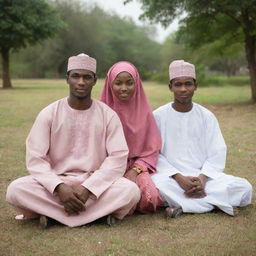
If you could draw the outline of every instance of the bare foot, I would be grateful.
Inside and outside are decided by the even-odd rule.
[[[171,207],[167,207],[165,210],[166,214],[166,217],[169,218],[175,218],[183,214],[182,208],[178,207],[178,208]]]
[[[114,216],[110,215],[108,215],[106,221],[107,225],[112,226],[116,224],[117,220]]]
[[[42,215],[41,214],[39,220],[40,226],[42,229],[46,229],[48,225],[48,218],[46,216]]]
[[[18,215],[16,215],[15,218],[17,220],[26,220],[27,218],[22,214]]]

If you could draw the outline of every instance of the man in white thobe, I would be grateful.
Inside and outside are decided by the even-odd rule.
[[[200,105],[192,102],[193,93],[197,88],[195,69],[194,65],[181,60],[171,62],[169,69],[169,73],[170,79],[169,88],[174,94],[174,101],[162,106],[153,112],[161,134],[162,142],[162,147],[157,166],[157,173],[152,176],[153,181],[160,191],[162,198],[169,207],[166,208],[166,214],[170,217],[176,217],[184,213],[202,213],[211,211],[215,208],[220,209],[231,216],[235,215],[237,207],[245,206],[251,203],[252,195],[252,185],[245,179],[222,173],[225,167],[226,155],[226,146],[217,120],[212,112]]]

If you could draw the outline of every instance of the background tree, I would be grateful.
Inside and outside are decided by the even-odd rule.
[[[63,24],[51,6],[46,1],[42,0],[0,0],[0,46],[2,61],[2,66],[3,88],[12,88],[10,77],[9,66],[9,55],[11,50],[17,50],[28,45],[36,44],[47,38],[52,37]]]
[[[237,75],[241,68],[247,66],[244,51],[243,44],[239,42],[235,42],[228,47],[226,46],[226,42],[223,38],[204,45],[196,50],[195,54],[197,57],[196,63],[200,63],[207,67],[209,70],[213,70],[216,72],[225,74],[229,77]]]
[[[161,23],[166,26],[175,18],[178,17],[184,12],[188,15],[181,21],[181,25],[180,31],[191,47],[196,48],[221,38],[225,38],[226,42],[226,47],[230,47],[234,42],[243,42],[249,71],[251,84],[252,100],[256,102],[256,0],[209,0],[205,1],[191,0],[139,0],[142,4],[142,6],[144,13],[141,18],[147,18]],[[127,0],[123,2],[128,2],[133,0]]]
[[[131,19],[125,18],[121,18],[117,15],[113,13],[108,13],[96,6],[89,6],[85,2],[79,1],[71,1],[64,0],[54,2],[54,8],[58,11],[61,18],[66,24],[53,39],[46,40],[42,44],[27,48],[14,55],[15,62],[13,61],[11,67],[13,74],[17,77],[36,77],[41,78],[48,77],[64,77],[66,73],[67,57],[83,52],[97,59],[97,75],[101,77],[105,76],[108,69],[114,63],[121,60],[127,60],[133,62],[139,70],[143,78],[148,78],[149,74],[159,71],[160,55],[160,44],[151,39],[152,35],[152,26],[145,27],[137,26]]]

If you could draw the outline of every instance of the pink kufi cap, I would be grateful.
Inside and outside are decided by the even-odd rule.
[[[93,58],[83,53],[80,54],[76,56],[72,56],[68,59],[68,63],[67,72],[74,69],[84,69],[89,70],[95,73],[96,73],[96,59]]]
[[[195,68],[195,66],[194,65],[184,61],[185,60],[176,60],[172,62],[171,62],[169,66],[169,74],[170,80],[171,80],[178,77],[192,77],[192,78],[196,79]]]

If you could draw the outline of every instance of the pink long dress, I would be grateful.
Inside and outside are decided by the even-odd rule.
[[[137,205],[136,209],[142,213],[155,212],[159,206],[163,203],[160,197],[159,192],[152,181],[151,176],[156,170],[156,165],[161,147],[161,138],[151,109],[147,101],[138,71],[134,65],[126,61],[122,61],[115,64],[110,68],[106,77],[104,86],[101,97],[101,100],[116,111],[121,120],[123,127],[126,140],[129,148],[129,152],[127,170],[134,166],[138,166],[144,171],[137,176],[136,182],[141,191],[141,199]],[[119,73],[124,71],[128,72],[133,78],[135,82],[135,91],[132,97],[129,101],[121,101],[115,96],[112,90],[112,85],[114,80]]]
[[[120,219],[127,215],[140,199],[140,191],[137,185],[122,176],[125,172],[128,150],[120,121],[117,115],[114,111],[98,100],[93,100],[92,106],[86,110],[74,110],[68,104],[67,97],[51,104],[40,112],[31,130],[26,142],[27,153],[26,162],[30,176],[20,178],[12,182],[7,189],[7,200],[24,214],[26,218],[32,218],[41,215],[45,215],[71,227],[83,225],[104,216],[111,214]],[[85,205],[86,209],[77,216],[66,216],[63,206],[54,192],[57,185],[63,182],[70,185],[75,184],[81,184],[92,193]]]

